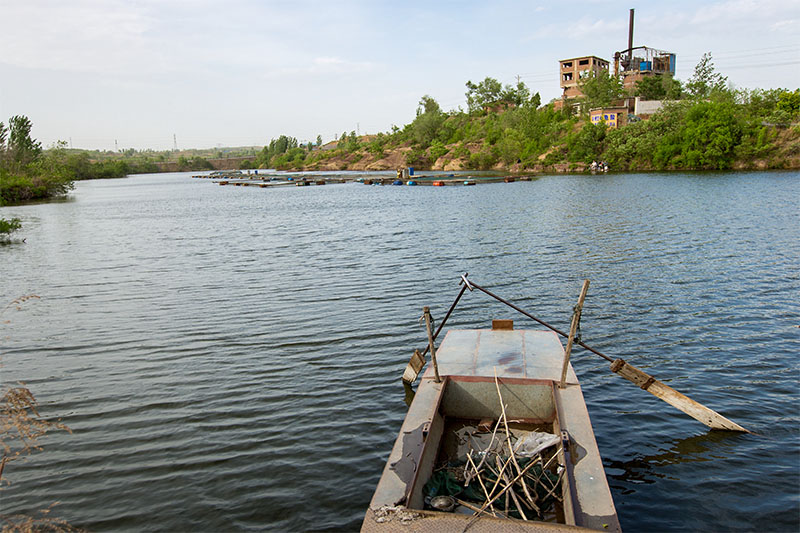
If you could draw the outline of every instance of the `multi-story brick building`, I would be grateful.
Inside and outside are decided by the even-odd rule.
[[[566,100],[583,96],[579,85],[579,81],[594,72],[596,76],[602,70],[609,71],[609,62],[596,56],[585,56],[571,59],[565,59],[560,61],[560,85],[563,91],[562,98]]]

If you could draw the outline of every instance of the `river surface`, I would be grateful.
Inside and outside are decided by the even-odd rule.
[[[44,450],[7,466],[4,476],[13,482],[0,493],[1,513],[31,513],[59,501],[52,514],[92,531],[258,531],[357,530],[407,409],[400,377],[414,349],[425,346],[425,331],[418,321],[425,304],[439,320],[458,292],[459,275],[467,271],[474,280],[552,324],[566,330],[584,277],[592,280],[582,319],[583,341],[612,356],[624,358],[758,434],[716,433],[608,371],[608,363],[581,349],[573,354],[622,526],[625,531],[798,531],[800,520],[800,172],[619,174],[596,176],[544,176],[534,181],[464,187],[383,187],[354,184],[283,188],[223,187],[179,173],[77,183],[69,201],[0,208],[0,216],[22,218],[25,243],[0,246],[0,309],[19,296],[40,296],[4,310],[0,322],[3,386],[23,380],[39,399],[43,416],[61,419],[73,432],[55,431],[40,440]],[[448,327],[489,327],[491,318],[514,318],[516,328],[540,327],[477,292],[466,294]]]

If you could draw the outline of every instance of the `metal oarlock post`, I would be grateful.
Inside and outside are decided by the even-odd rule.
[[[441,379],[439,375],[438,365],[436,358],[433,333],[432,328],[432,319],[429,307],[425,306],[423,309],[423,315],[425,319],[431,357],[434,369],[436,383],[440,383]]]
[[[577,304],[574,309],[568,340],[565,351],[565,355],[564,359],[559,387],[563,389],[566,385],[566,378],[569,365],[570,355],[580,320],[583,305],[589,285],[589,279],[584,280]]]

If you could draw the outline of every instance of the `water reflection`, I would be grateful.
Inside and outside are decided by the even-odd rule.
[[[606,474],[612,487],[623,495],[632,494],[635,490],[632,485],[647,484],[652,484],[661,478],[678,479],[671,475],[668,476],[664,467],[672,465],[706,462],[722,459],[726,459],[725,449],[740,441],[743,435],[736,432],[710,430],[703,434],[673,441],[668,448],[653,454],[636,454],[633,458],[623,461],[611,459],[604,459]]]

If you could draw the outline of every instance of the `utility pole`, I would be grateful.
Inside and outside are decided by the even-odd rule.
[[[178,148],[176,136],[176,134],[173,134],[173,139],[174,145],[173,150],[177,152]]]
[[[357,135],[361,136],[360,135],[360,124],[361,123],[357,122]]]
[[[115,151],[117,152],[119,151],[118,146],[118,142],[116,138],[115,141]]]

